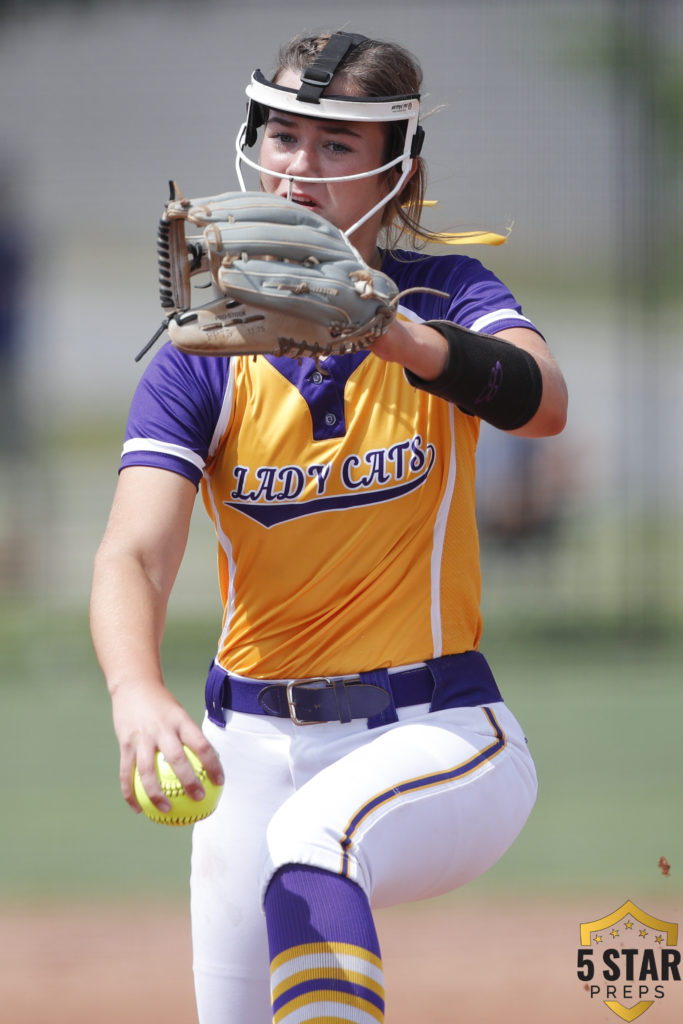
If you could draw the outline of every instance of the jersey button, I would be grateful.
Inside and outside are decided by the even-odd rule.
[[[315,370],[310,377],[311,382],[317,384],[321,383],[323,379],[321,372],[317,370]]]
[[[334,426],[337,421],[337,416],[333,413],[329,412],[324,415],[324,421],[327,426]]]

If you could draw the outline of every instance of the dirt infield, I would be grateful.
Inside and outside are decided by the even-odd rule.
[[[497,904],[449,900],[379,913],[378,924],[385,962],[388,1024],[492,1024],[502,1022],[513,1024],[616,1024],[619,1018],[598,999],[592,999],[576,977],[576,952],[581,909],[571,904]],[[6,910],[0,919],[0,1017],[11,1024],[196,1024],[192,990],[188,921],[184,909],[163,910],[140,906],[94,907]],[[656,1002],[641,1019],[647,1024],[671,1024],[683,1020],[683,995],[677,986],[669,986],[665,998]]]

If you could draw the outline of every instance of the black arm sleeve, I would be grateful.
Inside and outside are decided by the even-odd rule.
[[[539,407],[542,395],[542,378],[540,369],[534,357],[527,351],[497,337],[474,332],[447,321],[429,321],[425,323],[443,335],[448,345],[448,359],[444,372],[434,380],[425,380],[406,370],[406,379],[415,387],[435,395],[455,404],[464,412],[478,417],[503,430],[514,430],[529,422]]]

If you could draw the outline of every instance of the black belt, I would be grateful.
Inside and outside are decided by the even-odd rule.
[[[210,719],[221,727],[225,725],[224,710],[286,718],[298,725],[304,725],[367,719],[369,728],[397,720],[395,709],[429,702],[431,711],[460,706],[476,706],[503,700],[489,667],[481,652],[471,651],[427,661],[424,666],[391,673],[384,669],[340,678],[321,677],[281,682],[250,680],[232,676],[213,661],[206,683],[206,706]]]

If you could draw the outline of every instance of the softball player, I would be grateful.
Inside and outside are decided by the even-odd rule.
[[[530,813],[536,794],[535,772],[522,730],[504,702],[482,652],[478,547],[475,519],[475,455],[480,419],[525,436],[547,436],[563,429],[566,410],[565,382],[543,339],[506,287],[477,261],[458,255],[425,256],[390,243],[392,226],[415,234],[425,187],[418,116],[421,72],[411,55],[395,45],[341,33],[295,40],[284,49],[272,80],[256,71],[247,89],[250,107],[237,141],[238,176],[248,164],[258,171],[262,188],[306,205],[351,235],[364,260],[391,275],[401,289],[430,286],[449,297],[419,291],[405,295],[398,319],[370,351],[313,359],[197,357],[165,345],[145,371],[132,403],[112,514],[96,560],[92,599],[92,634],[112,697],[124,798],[138,811],[130,780],[135,761],[153,802],[167,810],[154,774],[154,752],[161,749],[195,798],[202,790],[181,750],[184,742],[195,750],[224,791],[217,811],[194,829],[191,882],[194,965],[198,1011],[201,1024],[300,1024],[313,1021],[371,1023],[385,1019],[382,962],[371,909],[446,893],[488,869],[514,841]],[[216,530],[223,625],[206,683],[206,716],[201,730],[164,686],[159,654],[167,602],[183,553],[197,489]]]

